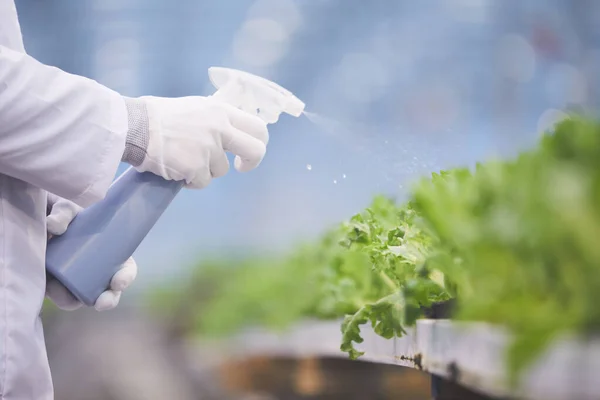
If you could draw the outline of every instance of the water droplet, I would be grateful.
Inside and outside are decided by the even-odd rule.
[[[337,180],[333,180],[333,183],[336,184],[337,184]]]
[[[342,177],[344,179],[346,179],[346,174],[343,174]]]
[[[310,171],[311,169],[312,171],[312,165],[311,164],[307,164],[306,167],[306,169]]]

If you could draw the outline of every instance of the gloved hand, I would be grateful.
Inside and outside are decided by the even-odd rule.
[[[82,209],[74,203],[52,194],[48,194],[48,205],[47,226],[48,238],[57,235],[61,235],[66,231],[69,224]],[[137,266],[132,257],[124,263],[122,267],[113,277],[110,284],[110,288],[101,294],[94,306],[96,310],[101,311],[112,309],[118,305],[122,291],[131,285],[137,274]],[[60,282],[53,278],[49,277],[46,284],[46,296],[50,299],[60,308],[64,310],[74,310],[84,305],[68,291]]]
[[[213,178],[223,176],[228,172],[230,166],[225,152],[236,154],[234,167],[241,172],[246,172],[258,166],[264,157],[268,140],[268,131],[266,123],[258,117],[216,100],[211,97],[194,96],[177,98],[168,98],[144,96],[134,99],[126,98],[129,116],[129,129],[126,148],[123,160],[134,166],[140,172],[148,171],[169,180],[184,180],[188,188],[205,188]]]

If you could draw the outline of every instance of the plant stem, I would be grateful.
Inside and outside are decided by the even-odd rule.
[[[378,271],[380,276],[386,285],[394,292],[398,291],[399,289],[398,285],[384,272],[382,271]]]

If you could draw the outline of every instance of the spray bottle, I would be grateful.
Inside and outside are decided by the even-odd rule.
[[[114,181],[103,200],[83,210],[71,223],[64,235],[53,237],[48,243],[46,257],[46,270],[66,287],[75,297],[88,306],[92,306],[103,291],[108,288],[112,277],[126,260],[131,256],[183,186],[183,182],[164,179],[149,172],[140,172],[130,168]],[[209,78],[217,90],[212,97],[259,117],[269,124],[276,123],[282,111],[298,118],[304,111],[304,103],[287,90],[270,81],[242,71],[212,66],[209,70]]]

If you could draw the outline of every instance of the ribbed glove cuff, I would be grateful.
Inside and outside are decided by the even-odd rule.
[[[143,100],[132,98],[124,97],[128,113],[128,130],[126,138],[126,143],[125,150],[122,157],[122,161],[136,167],[142,164],[146,156],[149,142],[149,120],[147,108]]]

